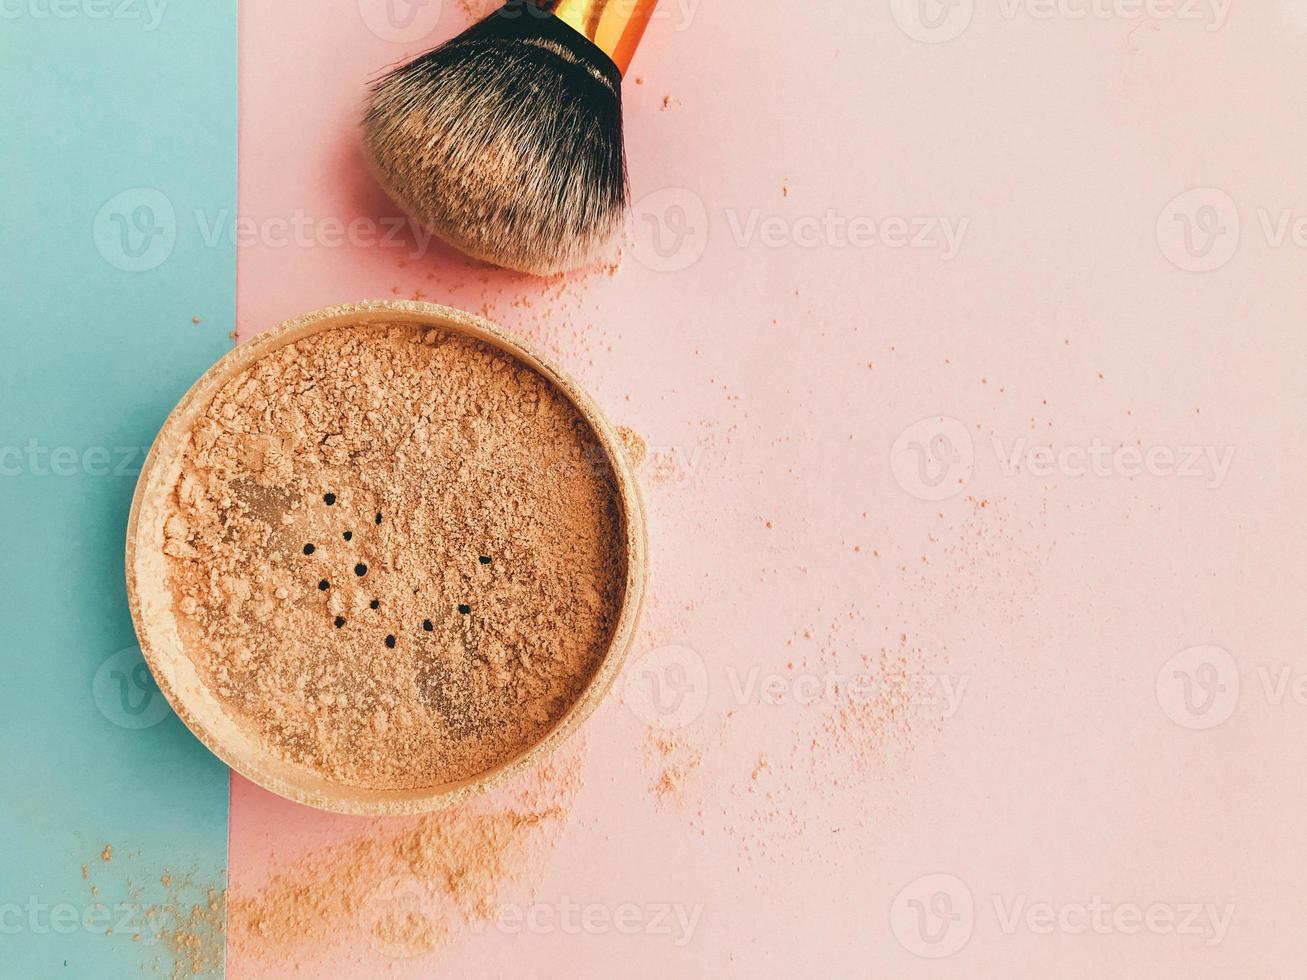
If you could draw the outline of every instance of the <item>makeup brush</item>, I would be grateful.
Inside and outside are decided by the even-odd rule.
[[[365,141],[381,183],[405,210],[428,226],[438,237],[473,257],[517,271],[549,276],[599,259],[622,224],[629,196],[622,125],[621,80],[655,7],[656,0],[511,0],[457,37],[383,76],[373,87],[364,121]]]

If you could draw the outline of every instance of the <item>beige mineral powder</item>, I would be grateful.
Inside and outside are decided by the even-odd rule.
[[[169,588],[185,651],[225,711],[280,759],[344,785],[381,790],[433,787],[473,777],[521,755],[547,733],[581,695],[609,648],[622,609],[626,564],[617,480],[595,434],[570,401],[543,376],[508,353],[461,334],[406,324],[330,328],[270,352],[220,388],[190,431],[164,528]]]

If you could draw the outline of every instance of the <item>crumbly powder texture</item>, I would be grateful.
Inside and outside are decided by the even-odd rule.
[[[145,975],[178,979],[222,976],[226,942],[226,889],[202,880],[192,871],[165,871],[157,877],[163,892],[141,880],[140,853],[127,854],[128,868],[96,869],[94,875],[105,887],[106,897],[101,899],[101,884],[90,883],[91,871],[87,864],[82,866],[96,910],[109,924],[104,935],[128,939],[143,948],[141,969]]]
[[[235,956],[284,966],[287,975],[341,945],[352,945],[402,960],[431,954],[497,917],[503,904],[528,904],[554,845],[564,829],[581,782],[582,748],[573,743],[524,776],[472,804],[416,818],[367,821],[347,841],[311,850],[289,862],[281,862],[264,884],[231,898],[229,947]]]
[[[327,330],[272,352],[221,388],[191,431],[164,530],[174,608],[188,654],[227,711],[280,758],[347,785],[376,789],[430,787],[480,774],[520,754],[543,736],[577,700],[607,652],[622,604],[626,569],[621,505],[613,471],[590,425],[547,379],[506,353],[461,335],[401,325]]]
[[[160,918],[161,939],[172,960],[171,980],[195,977],[221,977],[224,963],[226,926],[225,891],[209,888],[201,901],[188,905],[167,904],[147,909],[146,916],[151,919]]]
[[[702,762],[702,753],[692,745],[670,734],[653,731],[651,735],[651,750],[660,771],[651,787],[661,800],[679,797],[689,779]]]

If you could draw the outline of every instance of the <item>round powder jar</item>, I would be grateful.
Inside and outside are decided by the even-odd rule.
[[[565,375],[487,321],[447,308],[412,302],[377,302],[327,309],[281,325],[225,356],[193,387],[167,420],[141,472],[128,531],[127,578],[131,608],[145,657],[173,708],[204,743],[233,768],[274,792],[313,806],[350,813],[412,813],[453,803],[531,763],[572,732],[608,689],[630,645],[644,592],[646,544],[641,504],[632,469],[616,434],[592,401]]]

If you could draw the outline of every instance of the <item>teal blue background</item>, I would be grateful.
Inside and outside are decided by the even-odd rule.
[[[50,4],[18,2],[0,22],[0,182],[5,200],[0,232],[0,489],[4,636],[0,654],[0,912],[0,977],[116,978],[169,975],[167,949],[81,929],[66,935],[31,928],[30,914],[12,906],[70,904],[80,911],[94,902],[80,868],[87,862],[103,903],[163,901],[162,868],[194,872],[196,884],[225,886],[229,774],[171,714],[151,727],[132,729],[113,723],[114,703],[103,694],[127,683],[132,711],[161,696],[127,669],[92,688],[101,663],[136,642],[125,596],[123,561],[125,528],[139,457],[121,475],[101,475],[96,446],[111,454],[110,468],[123,465],[124,447],[148,446],[171,407],[203,370],[232,346],[236,254],[230,239],[205,243],[194,213],[202,210],[210,223],[236,207],[237,16],[235,2],[169,2],[155,31],[144,21],[89,17],[88,12],[121,7],[79,0],[68,19],[34,17]],[[127,205],[96,220],[106,202],[133,188],[157,189],[176,212],[175,248],[161,235],[144,257],[163,260],[147,272],[122,269],[122,220],[129,222],[131,250],[146,241],[137,228],[167,228],[166,214],[147,215]],[[73,475],[39,475],[50,463],[20,459],[32,439],[38,446],[93,450],[90,467],[72,463]],[[106,842],[115,848],[111,864],[97,859]]]

